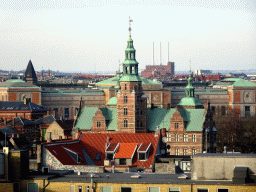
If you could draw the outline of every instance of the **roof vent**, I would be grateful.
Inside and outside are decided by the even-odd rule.
[[[138,179],[142,176],[138,174],[133,174],[135,175],[131,175],[131,178]]]

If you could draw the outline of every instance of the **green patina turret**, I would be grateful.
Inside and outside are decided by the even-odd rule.
[[[190,75],[188,79],[188,84],[185,88],[185,96],[188,97],[194,97],[194,92],[195,88],[192,84],[192,79]]]
[[[141,81],[141,80],[138,74],[138,64],[139,64],[136,60],[136,51],[133,46],[133,41],[130,34],[128,41],[127,42],[127,47],[125,51],[125,60],[123,63],[123,74],[120,80],[121,81]]]
[[[204,108],[204,105],[199,101],[198,97],[195,97],[195,92],[194,94],[195,88],[192,84],[192,80],[191,76],[189,76],[188,81],[188,83],[186,87],[185,88],[185,97],[181,99],[179,103],[177,105],[178,108]]]

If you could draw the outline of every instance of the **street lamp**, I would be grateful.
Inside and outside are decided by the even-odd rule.
[[[94,192],[93,185],[93,179],[95,175],[94,173],[91,173],[90,178],[91,176],[91,192]]]
[[[208,151],[208,133],[210,132],[208,128],[205,129],[206,141],[206,154]]]

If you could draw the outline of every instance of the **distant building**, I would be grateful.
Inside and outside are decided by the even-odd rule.
[[[145,70],[141,72],[141,76],[144,77],[154,77],[169,76],[173,76],[175,73],[174,68],[175,63],[173,62],[168,62],[167,65],[147,65]]]
[[[209,75],[213,72],[210,70],[206,70],[198,69],[200,70],[195,70],[195,75],[201,75],[201,74],[205,75]]]
[[[28,83],[35,84],[37,83],[37,77],[33,66],[31,60],[30,60],[27,66],[27,68],[25,72],[25,79]]]

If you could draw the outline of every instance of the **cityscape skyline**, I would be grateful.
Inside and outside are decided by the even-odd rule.
[[[245,1],[228,0],[224,2],[216,1],[207,2],[201,1],[168,1],[157,2],[152,1],[142,2],[132,2],[126,1],[118,2],[90,1],[83,3],[69,0],[52,3],[40,1],[34,2],[26,1],[13,3],[3,0],[1,7],[2,17],[0,18],[2,31],[1,36],[0,56],[1,70],[23,70],[31,58],[36,71],[51,69],[67,72],[106,71],[118,71],[119,62],[124,62],[124,52],[128,35],[128,20],[130,15],[132,21],[132,35],[140,70],[145,69],[146,65],[152,65],[152,46],[154,41],[154,61],[156,65],[160,65],[159,50],[160,41],[162,49],[161,58],[163,66],[167,64],[167,44],[169,41],[169,55],[170,61],[175,62],[175,71],[188,71],[190,66],[190,59],[192,63],[192,72],[196,69],[222,70],[231,69],[256,69],[256,44],[255,33],[256,29],[255,2],[249,0]]]

